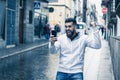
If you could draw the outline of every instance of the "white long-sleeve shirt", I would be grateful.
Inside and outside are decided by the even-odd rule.
[[[64,34],[60,36],[56,39],[59,39],[53,44],[49,43],[49,49],[50,53],[55,54],[53,53],[57,53],[58,49],[60,51],[59,62],[59,66],[58,71],[68,73],[72,73],[83,72],[84,58],[85,48],[87,47],[96,48],[94,49],[99,49],[101,46],[100,36],[99,35],[99,31],[94,31],[96,32],[92,32],[94,33],[90,35],[91,36],[79,34],[76,38],[73,38],[75,39],[71,41],[66,35],[67,34]]]

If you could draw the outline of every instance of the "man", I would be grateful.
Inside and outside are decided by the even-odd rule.
[[[92,23],[93,27],[93,32],[88,38],[88,35],[85,35],[78,32],[76,32],[76,20],[73,18],[69,18],[65,20],[65,27],[66,33],[62,35],[57,38],[58,37],[51,36],[49,46],[50,53],[57,53],[58,49],[60,51],[59,64],[59,66],[58,71],[56,76],[56,80],[83,80],[83,74],[84,58],[85,48],[87,47],[96,48],[94,49],[99,49],[101,47],[101,43],[99,33],[94,23]]]
[[[46,39],[49,39],[50,37],[50,25],[51,24],[47,23],[44,28],[44,34]]]

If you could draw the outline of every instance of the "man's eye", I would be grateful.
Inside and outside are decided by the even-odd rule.
[[[71,24],[70,26],[67,27],[71,28]]]
[[[71,28],[72,26],[70,24],[69,26],[65,26],[65,28]]]

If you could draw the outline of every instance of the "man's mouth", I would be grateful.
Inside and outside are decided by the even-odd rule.
[[[65,31],[69,34],[72,32],[68,30],[69,31]]]

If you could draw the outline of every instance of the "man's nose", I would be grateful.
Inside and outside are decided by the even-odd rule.
[[[66,30],[69,30],[70,28],[71,27],[66,27]]]

